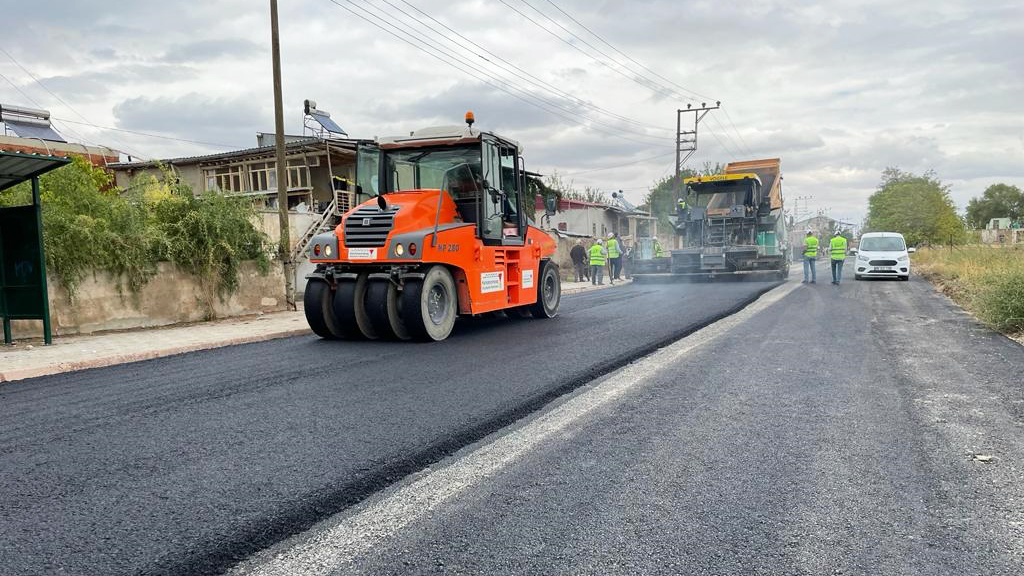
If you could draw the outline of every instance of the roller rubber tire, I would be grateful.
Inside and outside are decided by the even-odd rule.
[[[434,265],[426,273],[423,280],[407,281],[401,294],[402,302],[401,306],[403,323],[413,338],[424,341],[440,341],[445,339],[451,334],[458,312],[458,294],[454,280],[448,269],[440,265]]]
[[[319,336],[326,339],[336,339],[342,337],[337,324],[332,305],[333,295],[329,285],[326,281],[312,278],[307,281],[304,293],[304,314],[311,329]]]
[[[365,298],[365,308],[366,314],[373,331],[380,339],[401,340],[409,340],[411,336],[402,321],[400,311],[400,295],[394,283],[386,280],[369,280]]]
[[[360,273],[356,281],[339,281],[334,295],[333,304],[334,313],[338,323],[338,327],[344,332],[344,339],[377,339],[377,334],[373,327],[365,308],[365,299],[368,283],[368,273]]]
[[[536,318],[553,318],[557,316],[560,303],[560,280],[558,266],[550,262],[542,262],[537,284],[537,302],[530,306],[530,312]]]

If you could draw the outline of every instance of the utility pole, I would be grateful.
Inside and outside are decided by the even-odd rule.
[[[277,0],[270,0],[274,103],[275,109],[275,132],[277,192],[280,234],[278,253],[283,265],[285,280],[285,297],[288,309],[296,310],[294,288],[294,264],[291,257],[289,220],[288,215],[287,172],[284,133],[283,104]]]
[[[691,104],[687,104],[687,109],[677,109],[676,149],[675,172],[674,176],[677,201],[682,195],[682,188],[681,175],[682,165],[693,155],[697,148],[697,133],[699,123],[709,111],[720,108],[720,101],[717,101],[713,107],[709,107],[702,102],[700,108],[693,108]],[[683,113],[693,113],[693,130],[682,130],[681,119]]]

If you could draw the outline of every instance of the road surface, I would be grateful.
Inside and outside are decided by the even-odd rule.
[[[739,314],[606,377],[434,467],[241,565],[236,574],[331,574],[648,574],[729,575],[772,574],[1017,575],[1024,571],[1024,386],[1024,348],[976,323],[917,278],[911,283],[885,281],[808,286],[791,283]]]
[[[302,530],[540,408],[549,401],[738,309],[774,285],[767,282],[674,286],[632,286],[564,297],[561,317],[548,321],[503,319],[462,323],[448,341],[433,344],[329,342],[303,337],[217,349],[168,358],[9,383],[0,389],[0,574],[197,574],[222,572],[249,555]]]

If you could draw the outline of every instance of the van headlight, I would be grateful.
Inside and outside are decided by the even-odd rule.
[[[857,259],[859,261],[867,262],[869,259],[866,255],[860,254],[858,254]]]
[[[902,255],[898,257],[898,261],[903,262],[908,262],[909,260],[909,256],[907,255]]]

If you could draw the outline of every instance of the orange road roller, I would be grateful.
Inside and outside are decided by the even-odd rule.
[[[317,235],[309,244],[308,257],[317,267],[309,276],[304,295],[305,316],[312,330],[321,337],[331,339],[385,339],[439,341],[451,335],[457,316],[474,316],[498,311],[549,319],[557,316],[561,295],[559,270],[552,260],[557,244],[548,234],[529,224],[524,209],[534,198],[527,198],[527,179],[519,143],[490,132],[474,131],[472,113],[468,113],[466,127],[458,126],[423,129],[402,137],[384,138],[357,145],[356,190],[372,197],[348,211],[333,231]]]

